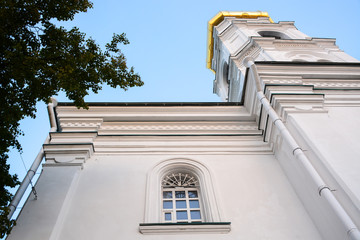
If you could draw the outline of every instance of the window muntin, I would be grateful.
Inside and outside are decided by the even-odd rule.
[[[162,220],[165,222],[201,222],[202,220],[201,207],[199,195],[199,189],[197,184],[198,182],[196,178],[190,174],[184,173],[172,173],[165,176],[162,181]]]
[[[162,186],[165,187],[187,187],[194,186],[198,185],[198,182],[196,178],[190,174],[186,173],[180,173],[172,173],[165,176],[162,181]]]
[[[171,173],[190,173],[190,175],[195,176],[197,181],[196,186],[199,192],[199,198],[201,210],[201,214],[202,222],[222,222],[223,218],[221,217],[222,212],[217,200],[215,184],[209,169],[202,163],[191,159],[183,159],[178,158],[174,159],[170,159],[162,161],[149,170],[147,179],[144,223],[159,223],[164,222],[164,218],[162,206],[162,202],[163,186],[162,182],[165,176],[167,176]]]
[[[202,220],[198,190],[197,188],[190,188],[176,187],[174,188],[164,188],[163,191],[162,205],[163,219],[164,222],[201,222]]]

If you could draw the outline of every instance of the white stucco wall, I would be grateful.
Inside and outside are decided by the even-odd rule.
[[[147,174],[160,161],[173,158],[189,158],[205,164],[212,173],[219,205],[221,211],[222,221],[230,221],[232,229],[230,233],[224,234],[195,234],[195,239],[321,239],[306,212],[289,184],[278,163],[272,154],[264,155],[232,155],[224,154],[208,155],[188,154],[180,155],[158,154],[116,155],[96,154],[86,162],[80,173],[78,180],[73,183],[73,192],[67,195],[71,199],[68,204],[62,205],[62,212],[66,213],[62,221],[58,220],[54,229],[46,225],[39,225],[40,222],[54,220],[52,216],[46,214],[47,209],[38,209],[43,213],[41,219],[37,216],[22,216],[19,223],[25,218],[30,229],[34,227],[48,231],[53,231],[53,239],[69,240],[75,239],[183,239],[185,235],[144,235],[139,232],[139,223],[144,223],[144,211]],[[13,239],[48,239],[43,231],[31,231],[30,235],[18,229],[14,229]],[[48,185],[43,177],[38,183],[39,199],[43,198],[41,192],[55,193],[58,189]],[[58,167],[46,167],[43,174],[49,171],[53,179],[68,178],[61,171],[57,172]],[[55,195],[53,199],[48,199],[47,205],[51,206],[51,202],[61,197]]]
[[[72,187],[77,181],[80,171],[80,167],[58,166],[60,167],[45,168],[42,173],[35,187],[38,195],[38,197],[35,201],[34,195],[31,193],[18,217],[17,222],[11,233],[7,238],[8,240],[31,239],[35,240],[38,239],[49,239],[53,233],[54,227],[63,218],[62,214],[67,214],[63,210],[63,206],[68,206],[68,202],[70,201],[68,193],[71,192]]]
[[[300,142],[305,149],[313,164],[332,189],[337,197],[353,219],[357,225],[360,225],[360,176],[359,172],[360,166],[360,143],[358,139],[360,135],[360,130],[358,120],[360,117],[360,108],[356,106],[352,107],[327,107],[328,113],[292,114],[289,118],[289,125],[293,132],[297,135]]]

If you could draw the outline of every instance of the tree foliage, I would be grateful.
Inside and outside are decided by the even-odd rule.
[[[19,128],[19,121],[26,117],[35,117],[36,105],[38,101],[48,102],[51,96],[55,95],[60,91],[64,91],[69,99],[73,100],[77,107],[87,108],[84,98],[90,90],[96,93],[100,90],[102,84],[107,84],[114,88],[119,87],[125,90],[131,87],[144,85],[139,76],[133,69],[127,67],[125,57],[118,47],[119,44],[129,44],[125,34],[114,34],[111,42],[105,45],[105,52],[90,38],[86,38],[84,33],[80,32],[78,28],[68,30],[53,23],[57,21],[68,21],[73,19],[76,13],[85,12],[92,7],[92,3],[87,0],[0,0],[0,119],[1,123],[0,130],[0,216],[1,237],[9,231],[14,223],[6,219],[8,211],[7,205],[11,199],[11,195],[5,187],[14,187],[18,182],[17,177],[9,174],[9,167],[7,163],[9,147],[14,147],[21,152],[21,147],[16,137],[22,134]]]

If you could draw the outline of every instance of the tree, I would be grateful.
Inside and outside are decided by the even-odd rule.
[[[125,34],[114,34],[112,41],[105,46],[106,51],[102,51],[92,38],[88,38],[76,28],[69,30],[57,26],[52,22],[73,20],[75,13],[86,12],[93,4],[87,0],[0,0],[0,119],[1,123],[0,132],[0,231],[1,237],[9,233],[14,222],[7,220],[8,206],[12,196],[6,188],[18,185],[17,176],[9,174],[8,155],[9,148],[14,147],[21,152],[21,147],[16,137],[23,134],[19,126],[19,121],[26,117],[35,118],[36,108],[36,102],[41,101],[48,102],[51,96],[55,95],[60,91],[64,91],[69,99],[73,100],[77,107],[87,108],[84,98],[91,89],[95,94],[100,90],[102,84],[107,84],[114,88],[119,87],[125,90],[131,87],[144,85],[140,77],[132,67],[128,69],[125,57],[118,47],[119,44],[129,44]]]

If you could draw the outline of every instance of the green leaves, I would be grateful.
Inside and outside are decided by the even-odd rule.
[[[125,90],[132,87],[144,85],[139,75],[132,69],[127,67],[126,58],[119,48],[120,44],[130,44],[125,34],[114,34],[110,43],[106,44],[104,52],[91,38],[87,38],[77,27],[69,30],[62,27],[58,27],[52,23],[54,19],[60,21],[73,20],[75,13],[86,12],[88,8],[92,7],[92,3],[86,0],[0,0],[0,58],[0,120],[1,124],[0,129],[0,170],[1,174],[0,185],[0,220],[1,234],[10,230],[13,223],[6,220],[6,206],[10,200],[10,194],[5,187],[13,187],[17,182],[16,176],[12,176],[8,173],[7,154],[9,147],[14,147],[21,151],[21,147],[16,137],[22,133],[19,127],[19,121],[26,117],[35,117],[37,100],[46,102],[59,91],[64,91],[69,99],[73,100],[77,107],[87,108],[84,98],[90,90],[96,93],[100,90],[102,84],[107,84],[114,88],[119,87]]]
[[[14,220],[9,220],[7,217],[10,211],[8,207],[2,206],[0,206],[0,238],[2,238],[6,236],[6,235],[10,233],[13,226],[16,225],[16,221]]]
[[[121,33],[123,34],[114,34],[111,43],[106,44],[106,49],[111,52],[117,53],[121,51],[120,50],[117,45],[121,43],[125,45],[130,44],[130,43],[126,37],[125,33]]]

